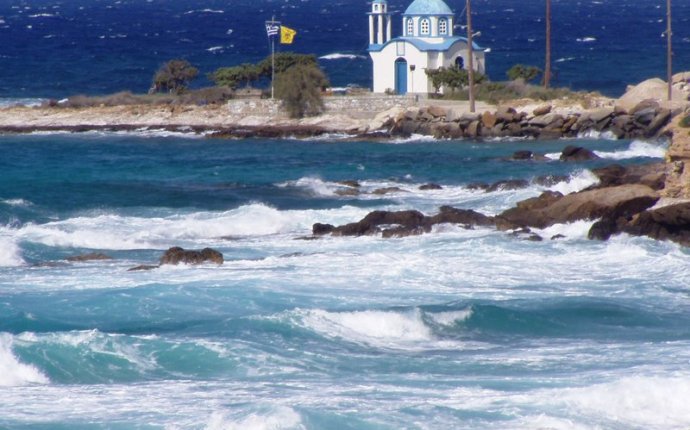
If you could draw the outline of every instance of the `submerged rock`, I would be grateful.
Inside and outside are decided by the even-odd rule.
[[[186,250],[180,247],[172,247],[166,251],[160,260],[160,265],[169,264],[176,265],[181,263],[188,264],[215,263],[221,265],[224,261],[222,253],[210,248],[205,248],[201,251],[191,250]]]
[[[141,265],[133,267],[129,269],[128,268],[128,272],[137,271],[147,271],[155,269],[161,267],[158,265]]]
[[[73,256],[66,258],[67,261],[74,262],[96,261],[99,260],[111,260],[111,257],[102,253],[89,253],[80,255]]]
[[[429,184],[424,184],[420,186],[419,185],[419,190],[440,190],[444,188],[440,185],[435,183],[427,183]]]

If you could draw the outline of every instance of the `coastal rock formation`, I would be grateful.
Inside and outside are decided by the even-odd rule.
[[[336,236],[357,236],[381,234],[384,238],[399,237],[428,233],[434,225],[446,223],[463,225],[468,228],[476,225],[483,226],[493,225],[493,219],[476,211],[460,209],[445,206],[440,208],[440,212],[433,216],[426,216],[420,212],[412,210],[392,212],[388,211],[373,211],[360,221],[336,227],[332,225],[317,223],[312,226],[312,234],[318,236],[329,234]]]
[[[224,261],[222,253],[210,248],[205,248],[201,251],[191,250],[186,250],[180,247],[172,247],[166,251],[159,261],[161,265],[167,264],[176,265],[181,263],[186,264],[191,264],[214,263],[219,265],[223,264]]]
[[[626,93],[617,100],[616,105],[626,110],[631,110],[638,104],[640,100],[648,100],[662,101],[667,99],[668,95],[668,86],[666,81],[658,78],[653,78],[644,81],[636,85],[628,87]],[[679,101],[687,102],[690,91],[683,78],[685,74],[678,74],[673,77],[673,81],[672,100]]]
[[[655,207],[660,198],[660,191],[664,191],[665,165],[659,162],[646,165],[625,167],[613,165],[594,170],[603,182],[579,192],[566,195],[552,191],[546,191],[539,196],[518,202],[516,206],[496,216],[488,216],[472,210],[443,206],[436,215],[427,216],[416,210],[396,211],[373,211],[359,221],[339,226],[317,223],[312,226],[313,237],[326,235],[345,236],[380,235],[385,238],[401,237],[429,233],[436,224],[456,224],[470,229],[476,226],[494,227],[502,231],[509,231],[515,238],[532,241],[544,240],[529,228],[544,228],[556,224],[568,223],[580,220],[596,220],[588,234],[590,240],[608,240],[611,236],[622,233],[638,236],[645,236],[659,240],[669,240],[690,247],[690,202],[686,201]],[[557,234],[552,240],[563,238]],[[182,248],[174,249],[176,254]]]
[[[595,189],[566,195],[554,192],[546,192],[538,197],[519,202],[516,207],[503,212],[497,218],[498,228],[509,229],[517,227],[529,227],[544,228],[554,224],[565,223],[581,220],[592,220],[604,217],[615,219],[619,217],[626,217],[643,211],[654,205],[659,199],[659,194],[648,186],[637,184],[628,184],[619,186]]]
[[[629,221],[622,224],[619,228],[620,231],[633,235],[644,236],[659,240],[669,240],[685,246],[690,246],[690,202],[683,203],[667,206],[656,209],[643,212],[636,215]]]
[[[615,164],[591,170],[599,179],[599,184],[594,185],[589,189],[610,187],[619,185],[630,184],[640,184],[645,185],[657,191],[665,189],[668,166],[664,163],[649,163],[649,164],[625,166]]]
[[[690,128],[684,127],[683,121],[690,115],[690,111],[686,110],[684,113],[675,117],[669,128],[672,134],[672,140],[666,155],[667,169],[667,174],[663,196],[673,198],[690,199],[690,157]]]
[[[655,100],[646,100],[632,105],[629,110],[619,107],[610,107],[587,111],[564,113],[554,112],[551,105],[540,106],[530,112],[519,112],[511,107],[498,107],[496,111],[486,111],[480,114],[455,114],[453,110],[431,106],[406,110],[398,115],[392,122],[388,131],[391,135],[408,136],[414,134],[431,135],[437,138],[480,138],[525,137],[540,139],[549,139],[570,138],[593,133],[605,133],[614,138],[629,138],[652,137],[659,135],[672,116],[672,112],[662,107]],[[526,154],[517,154],[525,158]]]

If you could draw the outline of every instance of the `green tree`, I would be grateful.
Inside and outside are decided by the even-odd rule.
[[[261,75],[261,70],[257,65],[245,63],[238,66],[219,68],[208,77],[218,86],[226,86],[234,89],[244,83],[248,88],[251,84],[251,83],[259,79]]]
[[[292,67],[298,65],[313,66],[318,68],[318,64],[316,56],[311,54],[301,54],[289,52],[275,53],[275,57],[274,61],[270,55],[263,60],[257,65],[262,76],[269,77],[271,76],[272,63],[275,62],[275,71],[276,75],[286,71]]]
[[[526,83],[539,77],[543,73],[541,69],[535,66],[531,66],[520,64],[516,64],[507,71],[507,75],[510,80],[524,79]]]
[[[167,62],[155,73],[153,80],[153,84],[150,92],[168,92],[177,94],[181,94],[187,87],[190,82],[197,77],[199,72],[197,68],[193,67],[188,61],[180,59],[175,59]]]
[[[289,116],[293,118],[301,118],[308,115],[317,115],[324,111],[324,105],[321,95],[321,89],[329,85],[326,77],[319,67],[315,65],[303,64],[297,64],[276,75],[275,88],[276,97],[280,99],[287,111]]]

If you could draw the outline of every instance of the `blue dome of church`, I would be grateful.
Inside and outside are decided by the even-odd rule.
[[[404,15],[434,15],[438,16],[447,15],[453,15],[452,11],[446,3],[442,0],[414,0],[406,10]]]

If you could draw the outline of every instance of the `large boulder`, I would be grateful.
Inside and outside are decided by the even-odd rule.
[[[223,264],[224,260],[222,253],[210,248],[205,248],[199,251],[195,250],[186,250],[180,247],[172,247],[164,253],[160,260],[161,265],[169,264],[173,265],[184,264],[197,264],[208,263]]]
[[[663,207],[653,210],[645,211],[634,216],[631,221],[622,227],[622,231],[634,235],[647,236],[659,240],[668,240],[676,242],[686,246],[690,246],[690,201],[678,204]]]
[[[665,163],[651,163],[649,164],[625,166],[615,164],[591,170],[599,178],[600,183],[591,188],[601,188],[627,184],[641,184],[646,185],[655,190],[660,190],[664,188],[667,168]]]
[[[586,161],[598,159],[600,158],[592,151],[588,149],[581,147],[569,145],[562,151],[560,158],[561,161]]]
[[[592,220],[605,217],[613,219],[632,216],[653,206],[659,199],[659,194],[648,186],[636,184],[628,184],[619,186],[584,191],[563,196],[558,193],[544,193],[540,197],[520,202],[517,206],[502,213],[497,217],[502,222],[496,221],[507,229],[511,226],[544,228],[554,224],[567,223],[582,220]]]
[[[668,86],[666,82],[658,78],[653,78],[642,82],[634,86],[629,87],[624,95],[616,101],[616,105],[629,111],[633,110],[638,103],[645,100],[652,100],[657,102],[661,102],[667,100],[668,94]],[[672,100],[685,101],[687,96],[684,92],[674,87],[672,94]]]

